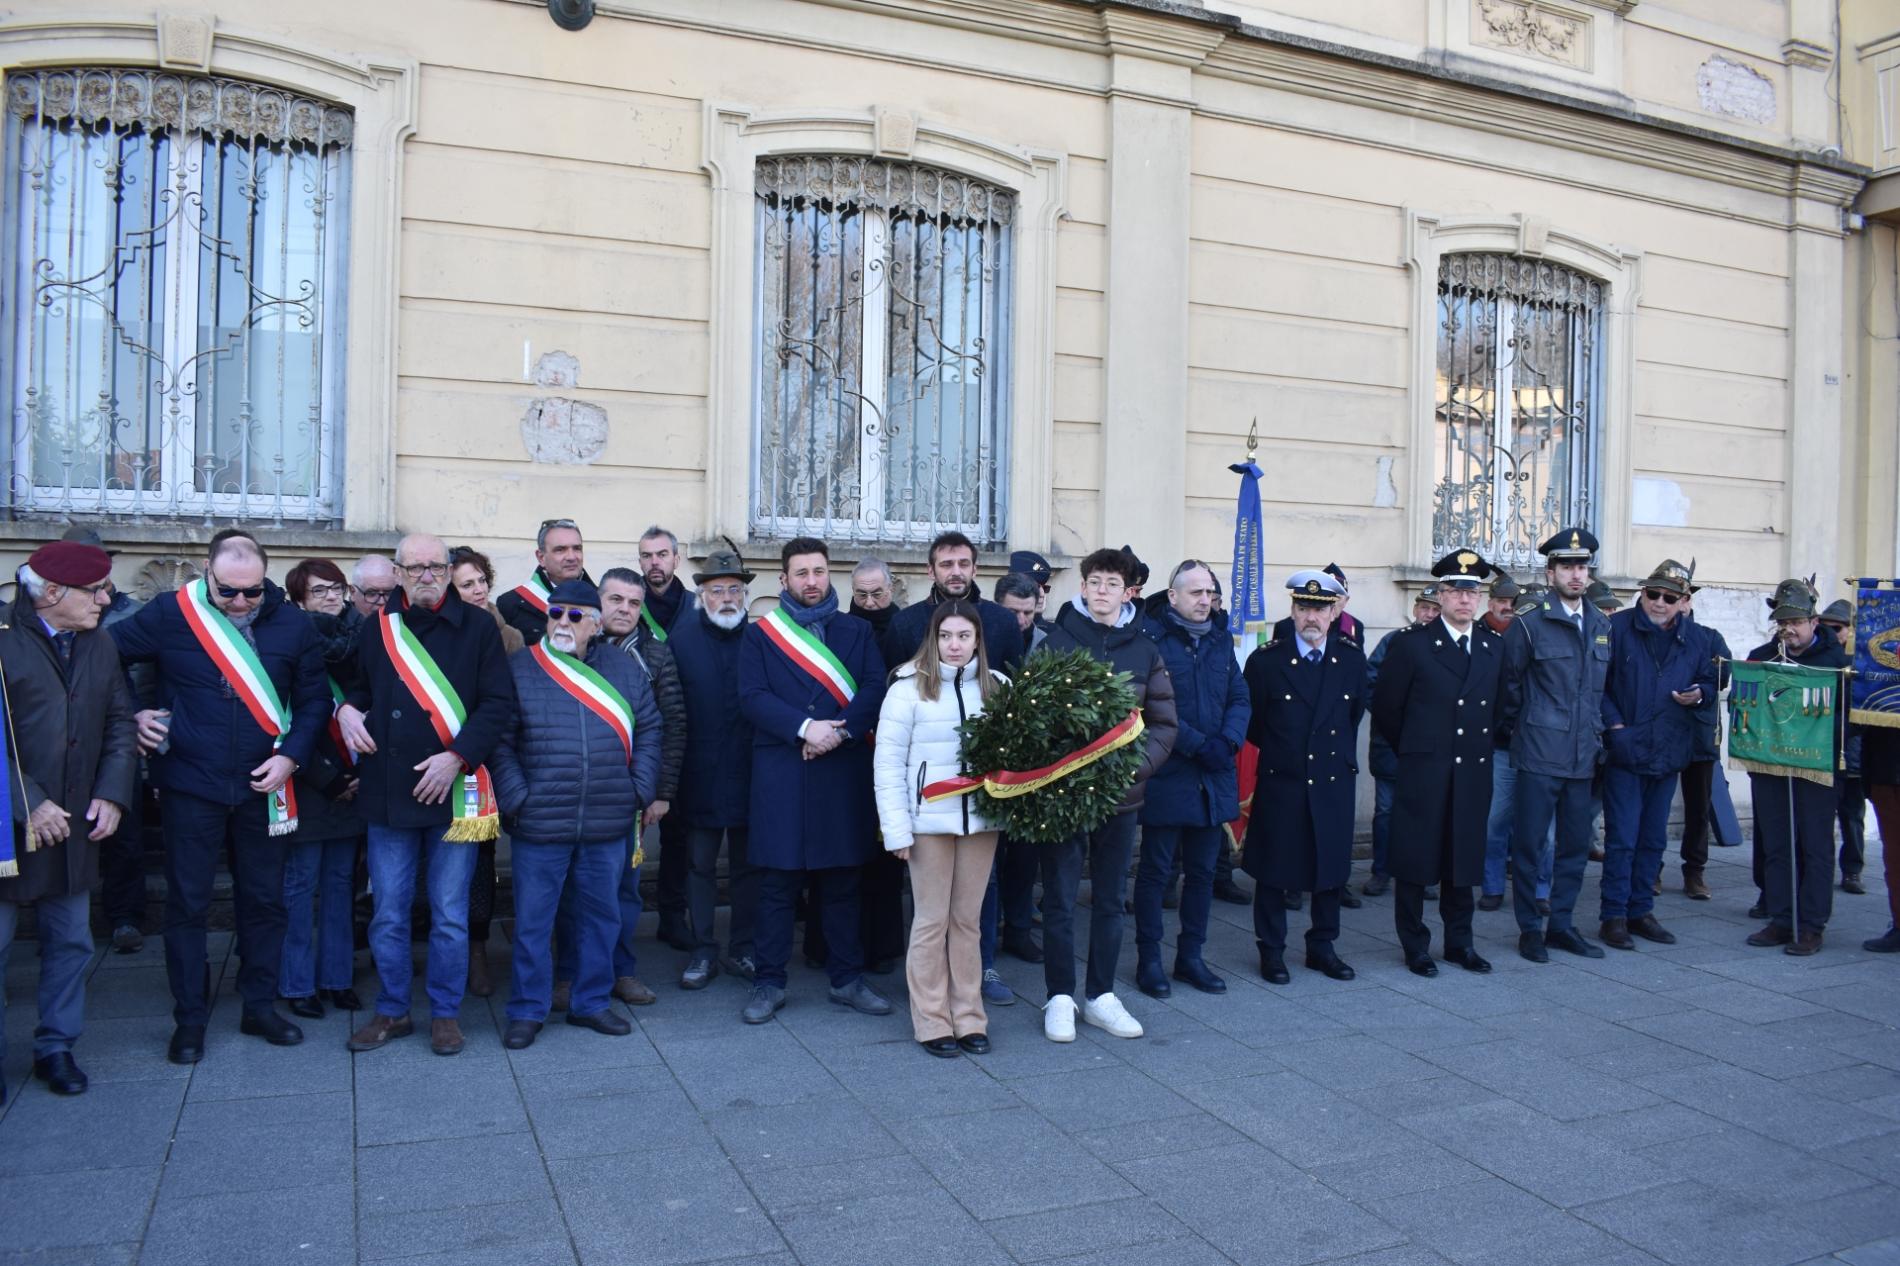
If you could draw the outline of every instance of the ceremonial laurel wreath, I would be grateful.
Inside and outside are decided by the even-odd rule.
[[[1127,673],[1117,673],[1081,651],[1030,656],[1010,683],[993,692],[982,713],[961,726],[961,757],[965,769],[990,772],[954,780],[930,798],[959,794],[975,794],[980,813],[1012,837],[1035,842],[1060,842],[1098,827],[1112,817],[1140,767],[1142,720]]]

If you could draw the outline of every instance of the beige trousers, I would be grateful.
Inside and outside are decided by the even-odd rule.
[[[919,1042],[988,1032],[981,992],[980,918],[998,838],[994,831],[965,836],[921,835],[914,837],[909,858],[914,915],[905,968],[914,1034]]]

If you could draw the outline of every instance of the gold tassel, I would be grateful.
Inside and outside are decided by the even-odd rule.
[[[479,843],[498,839],[500,832],[499,814],[488,814],[473,818],[453,818],[443,836],[445,842],[460,843]]]

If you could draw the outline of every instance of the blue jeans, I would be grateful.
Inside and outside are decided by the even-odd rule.
[[[624,843],[616,886],[618,926],[612,950],[613,976],[636,976],[635,934],[643,909],[639,871],[631,868],[631,850],[637,843],[638,835],[630,835]],[[576,895],[577,879],[571,875],[562,890],[555,925],[555,978],[559,981],[575,983],[578,968],[577,945],[581,915],[580,899]],[[612,844],[588,844],[586,848],[612,848]]]
[[[1205,942],[1211,907],[1215,857],[1225,842],[1222,826],[1144,826],[1133,899],[1138,955],[1142,958],[1159,957],[1163,925],[1163,892],[1171,881],[1177,856],[1183,864],[1184,879],[1179,906],[1180,927],[1176,947],[1177,961],[1199,961]]]
[[[516,926],[513,954],[513,994],[505,1010],[509,1019],[544,1022],[550,1010],[555,966],[550,946],[564,909],[572,908],[575,959],[569,1014],[590,1016],[609,1009],[616,938],[619,934],[620,914],[615,894],[621,875],[628,872],[630,838],[619,841],[593,844],[540,844],[515,840],[512,854]]]
[[[1654,885],[1660,874],[1667,845],[1667,825],[1681,772],[1649,776],[1611,765],[1603,770],[1604,857],[1600,885],[1600,919],[1644,917],[1654,909]]]
[[[288,919],[279,971],[279,993],[286,998],[307,998],[320,990],[346,990],[353,986],[353,893],[355,856],[360,837],[302,842],[293,833],[285,861],[284,900]],[[313,895],[317,905],[314,937],[313,932]]]
[[[1396,780],[1375,778],[1375,806],[1372,827],[1372,844],[1371,875],[1386,876],[1390,831],[1390,818],[1396,791]]]
[[[1500,896],[1505,892],[1506,862],[1510,854],[1514,820],[1516,772],[1508,749],[1500,748],[1493,753],[1492,798],[1488,823],[1483,888],[1484,895]],[[1554,857],[1555,831],[1554,822],[1539,856],[1535,896],[1546,900],[1550,894]]]
[[[34,903],[37,911],[40,965],[37,1000],[39,1024],[34,1031],[34,1059],[70,1051],[84,1028],[85,970],[95,947],[89,925],[90,893],[83,891],[72,895],[41,897]],[[8,955],[17,929],[18,904],[0,901],[0,981],[4,981]],[[5,990],[0,987],[0,1066],[5,1060]],[[75,838],[61,847],[84,847],[84,842]]]
[[[431,922],[425,987],[433,1019],[457,1018],[466,986],[469,956],[467,915],[470,881],[477,854],[476,844],[444,842],[447,825],[426,828],[396,828],[369,824],[367,854],[374,907],[368,942],[381,981],[376,1014],[397,1018],[409,1014],[413,969],[410,935],[410,910],[420,866],[426,865]]]

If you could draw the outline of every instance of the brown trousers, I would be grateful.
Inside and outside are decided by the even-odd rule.
[[[914,836],[909,857],[914,913],[906,962],[906,972],[914,1034],[919,1042],[988,1032],[981,992],[980,918],[997,843],[995,831],[959,837],[945,834]]]
[[[1881,839],[1890,913],[1896,927],[1900,925],[1900,784],[1868,784],[1866,790],[1867,798],[1873,805]]]

